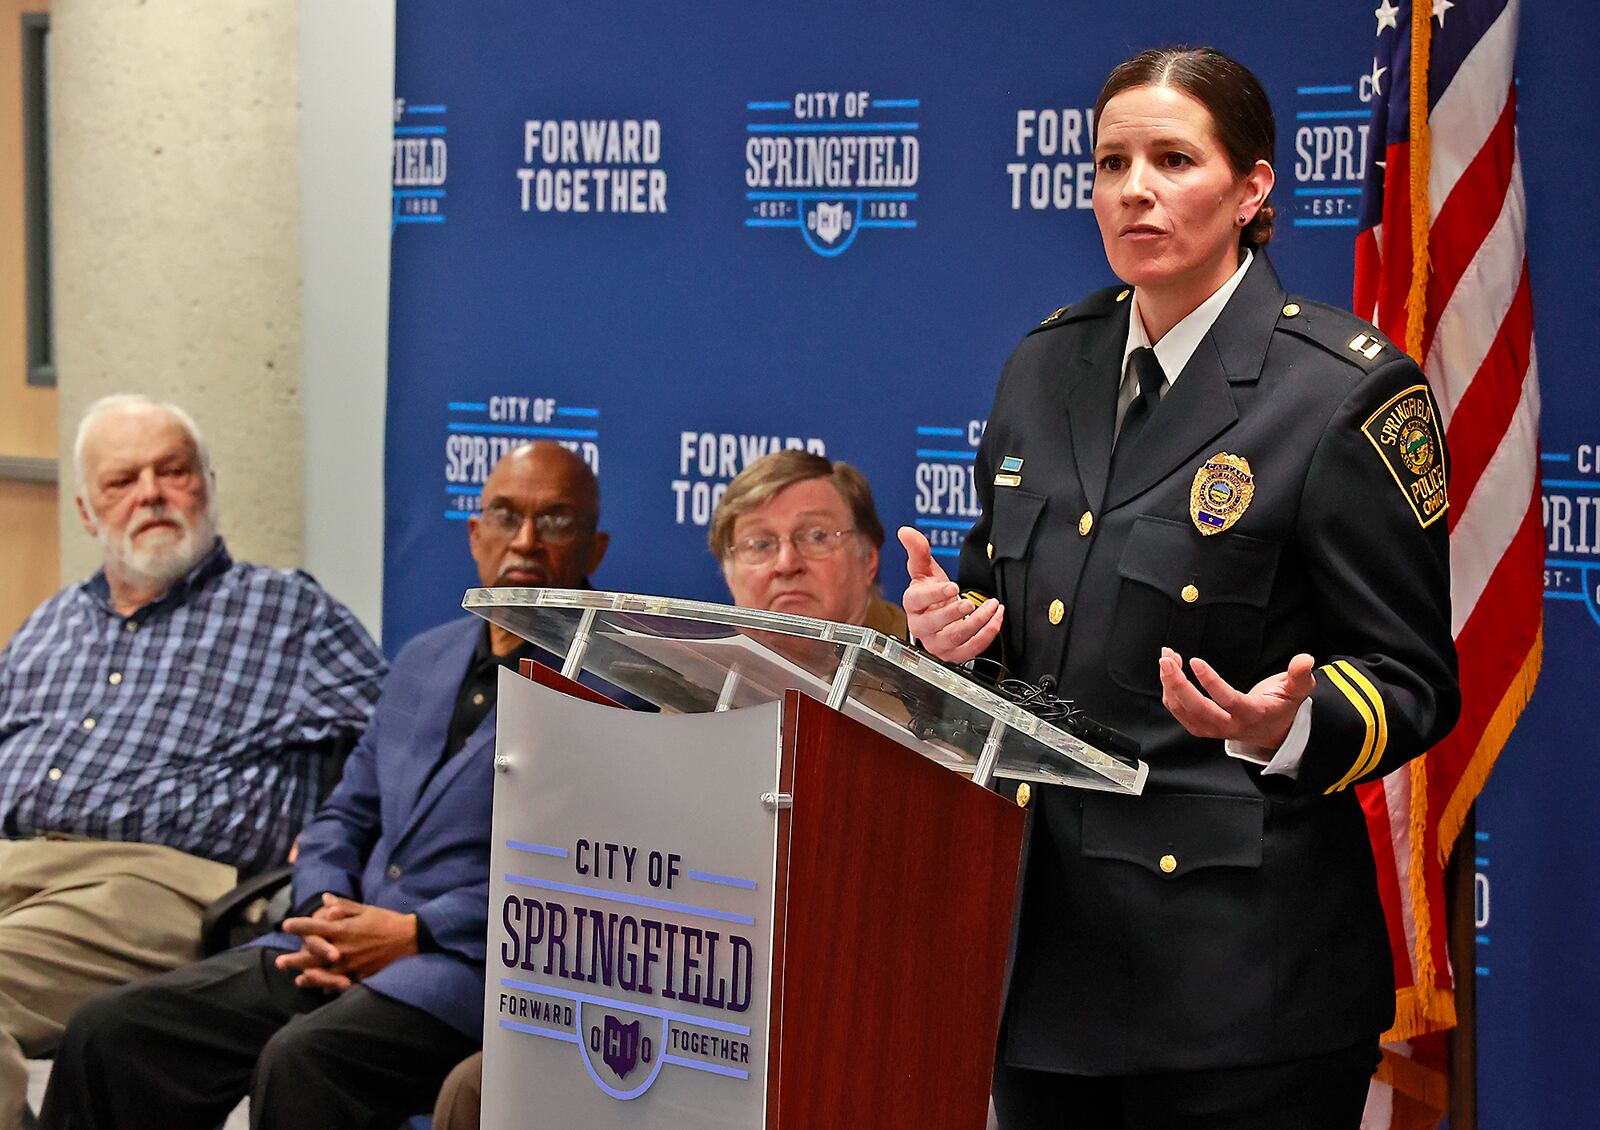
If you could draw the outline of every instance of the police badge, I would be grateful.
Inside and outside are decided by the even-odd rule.
[[[1208,536],[1225,531],[1235,524],[1248,507],[1253,497],[1254,483],[1249,463],[1244,457],[1220,451],[1211,457],[1197,470],[1192,483],[1190,501],[1191,517],[1200,534]]]

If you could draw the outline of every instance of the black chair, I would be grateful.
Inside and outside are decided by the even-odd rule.
[[[233,889],[208,905],[203,913],[201,928],[201,954],[207,957],[250,941],[273,931],[293,909],[290,904],[293,867],[287,863],[245,878]],[[319,800],[325,800],[339,781],[345,762],[354,746],[354,739],[334,739],[322,744],[319,778]]]

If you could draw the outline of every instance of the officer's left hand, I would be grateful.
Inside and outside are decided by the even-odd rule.
[[[1292,658],[1286,671],[1260,681],[1248,693],[1236,690],[1202,659],[1191,657],[1189,664],[1199,688],[1183,675],[1183,658],[1171,648],[1163,648],[1159,664],[1163,704],[1189,733],[1197,737],[1240,742],[1267,750],[1276,750],[1285,740],[1302,702],[1312,693],[1315,685],[1313,656],[1302,653]]]

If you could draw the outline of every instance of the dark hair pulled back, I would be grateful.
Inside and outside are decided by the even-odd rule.
[[[1095,107],[1096,132],[1102,111],[1111,98],[1127,90],[1145,86],[1170,86],[1188,95],[1206,108],[1212,118],[1213,130],[1237,175],[1248,174],[1258,160],[1274,161],[1276,127],[1271,104],[1260,81],[1247,67],[1212,47],[1175,46],[1147,49],[1116,66],[1105,81]],[[1256,214],[1240,231],[1241,247],[1262,247],[1272,239],[1275,209],[1265,200]]]

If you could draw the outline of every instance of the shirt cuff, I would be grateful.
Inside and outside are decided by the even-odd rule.
[[[1285,738],[1276,751],[1270,749],[1232,740],[1225,742],[1224,749],[1228,756],[1262,766],[1262,773],[1282,775],[1292,780],[1297,778],[1299,766],[1309,742],[1311,723],[1312,700],[1309,696],[1301,704]]]

